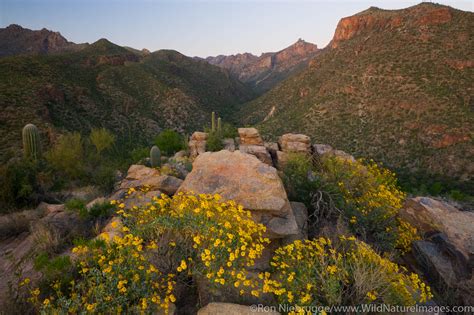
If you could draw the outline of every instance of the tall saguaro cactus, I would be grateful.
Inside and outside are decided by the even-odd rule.
[[[215,112],[212,112],[211,119],[211,130],[213,133],[216,129],[215,114]]]
[[[38,129],[35,125],[31,124],[27,124],[22,131],[22,138],[24,154],[26,158],[38,159],[41,154],[41,148],[40,137]]]
[[[161,153],[160,149],[156,146],[153,146],[150,151],[150,163],[152,167],[157,167],[161,166]]]
[[[217,121],[217,131],[220,132],[221,132],[222,128],[221,117],[219,117]]]

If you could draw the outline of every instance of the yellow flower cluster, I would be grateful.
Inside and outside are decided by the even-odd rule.
[[[275,254],[271,263],[273,271],[260,274],[263,284],[262,292],[273,293],[280,303],[288,303],[299,307],[325,305],[353,305],[371,302],[407,305],[413,305],[418,302],[424,302],[431,298],[430,288],[421,281],[416,274],[408,274],[405,269],[380,256],[365,243],[358,241],[353,237],[346,237],[342,236],[334,246],[329,239],[324,238],[302,241],[298,241],[278,249]]]
[[[71,282],[69,288],[62,290],[59,285],[53,286],[54,294],[43,301],[40,308],[43,313],[80,313],[84,312],[95,313],[138,313],[145,310],[152,312],[159,310],[167,312],[170,303],[175,301],[173,290],[175,282],[173,274],[162,274],[150,261],[144,249],[150,246],[141,238],[129,233],[122,237],[114,236],[114,242],[109,243],[99,242],[77,246],[71,251],[77,256],[78,262],[79,280]]]
[[[395,173],[379,166],[372,160],[366,163],[362,160],[352,161],[335,157],[324,160],[324,165],[327,171],[326,175],[330,181],[334,182],[344,198],[346,204],[343,210],[350,223],[351,230],[357,234],[372,236],[382,249],[389,250],[397,248],[404,252],[409,250],[413,241],[417,238],[416,229],[408,223],[397,218],[398,214],[406,197],[405,193],[398,189]]]
[[[166,251],[165,255],[174,255],[171,260],[180,263],[175,266],[175,271],[182,274],[186,271],[185,276],[201,276],[209,281],[212,286],[224,285],[228,283],[233,283],[235,287],[241,288],[242,294],[246,293],[257,295],[254,289],[257,282],[248,278],[245,268],[254,265],[256,259],[261,256],[262,251],[269,240],[263,237],[266,229],[262,224],[257,224],[252,218],[250,212],[244,209],[233,201],[222,202],[220,195],[194,194],[179,193],[171,198],[163,194],[152,198],[151,202],[142,207],[135,207],[121,212],[127,225],[146,239],[154,240],[161,239],[165,236],[169,245],[180,249],[175,251]]]

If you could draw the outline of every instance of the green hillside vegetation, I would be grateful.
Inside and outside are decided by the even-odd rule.
[[[28,123],[33,123],[40,129],[46,145],[55,141],[59,135],[67,131],[77,131],[87,135],[93,127],[105,127],[117,137],[117,145],[121,148],[120,152],[127,152],[140,145],[149,144],[160,131],[169,128],[182,132],[200,129],[208,122],[211,111],[215,111],[229,121],[238,104],[251,99],[252,91],[237,80],[230,78],[225,71],[201,61],[196,61],[172,50],[160,51],[143,56],[102,39],[78,52],[47,56],[14,56],[0,59],[0,106],[2,113],[0,120],[0,136],[2,140],[0,147],[0,161],[6,161],[21,153],[21,128]]]
[[[373,158],[400,173],[405,186],[436,185],[435,190],[458,189],[474,192],[472,177],[474,173],[473,156],[474,99],[473,94],[474,70],[472,62],[474,58],[474,14],[453,9],[449,7],[424,3],[404,10],[389,11],[372,8],[348,19],[349,25],[344,29],[340,21],[336,35],[351,37],[333,41],[325,51],[314,59],[309,68],[300,74],[290,78],[266,94],[245,105],[239,116],[245,124],[256,124],[269,135],[281,134],[287,132],[300,132],[311,135],[316,142],[327,143],[361,157]],[[442,187],[436,182],[443,182]]]

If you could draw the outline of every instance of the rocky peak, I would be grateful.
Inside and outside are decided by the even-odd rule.
[[[212,64],[228,70],[233,75],[242,81],[250,84],[263,91],[270,89],[274,85],[287,77],[300,67],[304,67],[309,61],[319,50],[317,45],[307,42],[300,38],[295,43],[280,51],[263,53],[259,57],[249,53],[241,53],[234,55],[227,56],[221,55],[214,57],[208,57],[204,60]]]
[[[0,29],[0,56],[4,56],[22,54],[49,54],[77,48],[82,47],[80,46],[68,41],[58,32],[54,32],[45,28],[36,31],[21,27],[20,25],[12,24],[7,27]]]
[[[418,28],[422,26],[428,27],[434,25],[446,23],[450,21],[452,17],[452,8],[445,6],[428,3],[422,3],[405,9],[397,10],[384,10],[376,7],[372,7],[353,16],[342,18],[339,22],[332,40],[330,46],[335,49],[342,42],[363,34],[367,35],[371,32],[380,32],[386,30],[392,30],[404,27],[414,26]]]

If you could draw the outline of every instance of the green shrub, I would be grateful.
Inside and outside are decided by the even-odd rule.
[[[149,148],[145,147],[134,148],[130,153],[131,163],[136,163],[148,157],[149,155]]]
[[[100,188],[102,192],[107,193],[111,192],[113,190],[115,183],[115,168],[112,167],[107,165],[102,165],[93,171],[90,177],[90,181],[96,186]]]
[[[44,252],[37,255],[34,261],[34,267],[37,271],[41,271],[48,282],[51,282],[55,280],[64,279],[67,275],[72,266],[69,256],[59,256],[51,258],[49,254]]]
[[[91,142],[95,147],[98,154],[100,155],[102,151],[112,147],[115,142],[115,137],[111,132],[104,128],[93,128],[90,133],[89,138]]]
[[[221,134],[217,131],[212,131],[208,133],[208,136],[206,144],[206,148],[208,151],[215,152],[222,150],[224,147],[223,142],[222,144],[223,139]]]
[[[81,135],[80,133],[75,132],[73,133],[68,133],[60,137],[51,150],[46,154],[46,158],[53,168],[71,179],[78,179],[84,175],[85,168],[84,161],[84,150]]]
[[[223,123],[222,125],[221,134],[224,139],[227,138],[234,138],[238,136],[237,128],[235,127],[231,124],[227,123]]]
[[[96,203],[89,209],[87,213],[89,218],[102,218],[109,217],[113,212],[114,206],[109,203],[111,202],[99,202],[97,203]]]
[[[313,165],[310,157],[304,154],[289,154],[281,175],[284,184],[290,200],[305,202],[306,206],[310,204],[310,197],[312,192],[319,187],[319,183],[314,180],[311,180],[310,176],[313,171]]]
[[[71,199],[66,202],[65,205],[66,210],[67,210],[78,213],[80,217],[84,218],[87,217],[87,208],[85,203],[82,199],[78,199],[74,198],[75,199]]]
[[[13,209],[36,203],[35,196],[42,190],[37,180],[37,175],[39,166],[39,162],[29,159],[21,159],[19,160],[13,160],[2,166],[0,166],[0,213],[8,212]]]
[[[180,134],[173,130],[168,129],[163,131],[156,137],[154,142],[156,146],[158,146],[161,152],[166,155],[169,156],[183,149],[183,142],[184,142],[183,138]]]
[[[71,199],[65,203],[66,209],[74,212],[78,213],[81,218],[86,219],[95,219],[108,217],[112,214],[114,207],[108,202],[100,202],[96,203],[88,209],[84,201],[80,199]]]

